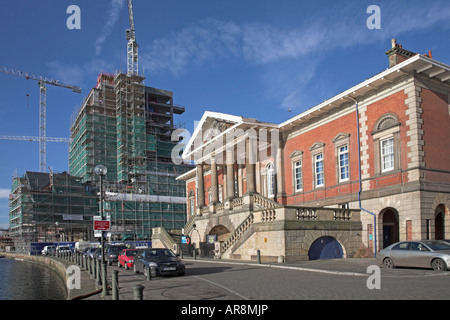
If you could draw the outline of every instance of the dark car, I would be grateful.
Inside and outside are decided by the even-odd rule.
[[[105,260],[107,261],[108,265],[112,265],[113,262],[117,262],[118,261],[118,257],[123,249],[126,249],[126,246],[118,245],[113,245],[106,248],[105,249]],[[99,259],[101,259],[101,251],[99,254]]]
[[[92,259],[96,258],[96,253],[100,251],[100,248],[89,248],[87,252],[86,251],[86,256]]]
[[[146,249],[141,252],[140,251],[136,257],[135,256],[133,268],[135,273],[142,272],[147,275],[148,272],[151,271],[151,275],[180,275],[180,276],[185,274],[185,266],[182,260],[177,257],[178,256],[168,249]]]

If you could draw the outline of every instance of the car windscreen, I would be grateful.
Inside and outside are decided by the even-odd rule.
[[[450,250],[450,244],[445,242],[437,241],[426,241],[428,242],[423,242],[433,250],[437,251],[442,250]]]
[[[126,251],[126,256],[136,256],[136,255],[138,252],[138,250],[134,250],[132,251]]]
[[[172,251],[168,250],[146,250],[145,255],[150,258],[155,257],[176,257],[176,256]]]

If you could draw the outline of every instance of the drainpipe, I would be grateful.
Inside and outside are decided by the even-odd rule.
[[[356,109],[356,113],[357,133],[358,153],[359,175],[359,186],[358,197],[359,209],[372,215],[374,220],[373,229],[374,235],[373,233],[374,239],[373,238],[374,244],[374,257],[376,257],[377,249],[377,236],[376,219],[376,215],[373,213],[363,208],[362,209],[361,202],[362,182],[361,173],[361,160],[360,139],[360,134],[359,117],[358,102],[353,98],[349,96],[348,96],[350,99],[354,101]]]

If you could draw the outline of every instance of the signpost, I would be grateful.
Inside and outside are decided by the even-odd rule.
[[[102,237],[102,233],[103,231],[107,232],[106,236],[110,235],[109,234],[111,223],[110,224],[110,219],[104,220],[102,220],[100,216],[94,216],[94,222],[93,226],[94,230],[94,237],[98,238]]]
[[[109,231],[110,227],[110,220],[102,220],[102,218],[98,216],[94,216],[94,231]]]

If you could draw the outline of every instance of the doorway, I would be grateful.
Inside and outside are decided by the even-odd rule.
[[[380,220],[382,221],[383,239],[383,249],[390,245],[399,241],[399,224],[398,213],[396,209],[390,208],[385,208],[380,213]]]

